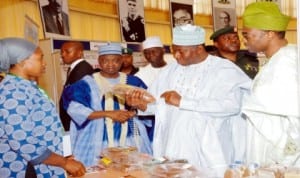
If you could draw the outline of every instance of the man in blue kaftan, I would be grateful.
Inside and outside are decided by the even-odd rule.
[[[145,126],[146,121],[139,120],[135,115],[135,111],[129,111],[129,109],[125,104],[125,100],[114,95],[108,90],[116,84],[126,84],[142,88],[146,88],[146,86],[140,78],[119,72],[122,63],[121,54],[121,46],[118,44],[108,44],[100,48],[98,61],[101,71],[93,74],[93,76],[86,76],[81,80],[66,88],[66,92],[63,96],[64,106],[68,113],[72,118],[70,130],[72,149],[73,155],[78,159],[82,161],[86,166],[95,165],[99,159],[101,151],[105,148],[119,146],[123,147],[130,146],[135,146],[141,152],[152,154],[151,144],[149,140]]]

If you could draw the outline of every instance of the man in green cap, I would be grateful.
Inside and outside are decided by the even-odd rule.
[[[133,64],[133,50],[130,48],[123,48],[122,51],[122,57],[123,63],[121,68],[120,71],[130,75],[133,75],[139,71],[139,68],[136,68]]]
[[[237,31],[236,27],[231,26],[229,27],[222,28],[214,32],[210,37],[211,41],[212,39],[214,43],[214,45],[217,49],[216,55],[223,58],[227,59],[233,62],[237,65],[252,79],[253,79],[258,71],[258,68],[259,62],[256,57],[256,53],[250,53],[246,50],[240,50],[240,40]]]
[[[242,33],[245,40],[245,46],[247,46],[250,52],[260,52],[264,53],[268,61],[261,69],[254,79],[250,97],[245,99],[243,108],[243,112],[248,123],[247,144],[248,142],[246,160],[248,163],[255,162],[262,166],[273,164],[282,164],[286,166],[291,166],[299,163],[300,153],[300,125],[299,102],[299,83],[298,85],[299,70],[297,70],[297,47],[288,43],[285,37],[285,32],[290,18],[281,13],[277,4],[270,2],[256,2],[247,6],[243,15],[243,29]]]

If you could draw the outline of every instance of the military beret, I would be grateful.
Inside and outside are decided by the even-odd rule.
[[[133,52],[134,51],[130,48],[123,48],[122,50],[122,54],[127,54],[131,55]]]
[[[214,32],[210,37],[211,40],[216,40],[219,36],[230,33],[237,33],[237,29],[235,27],[231,26],[223,28],[222,28]]]

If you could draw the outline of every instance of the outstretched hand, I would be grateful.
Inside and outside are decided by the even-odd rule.
[[[161,96],[161,98],[164,98],[165,99],[165,103],[170,104],[168,105],[173,105],[178,107],[180,103],[181,97],[176,91],[166,91],[168,92],[164,92]]]
[[[126,94],[125,97],[126,104],[134,108],[136,108],[140,110],[145,111],[147,108],[147,104],[148,104],[146,100],[144,98],[145,92],[143,92],[139,90],[132,90]]]

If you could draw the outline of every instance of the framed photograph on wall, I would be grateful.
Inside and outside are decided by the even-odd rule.
[[[123,43],[124,42],[142,42],[144,41],[146,37],[145,32],[144,9],[143,0],[118,0],[119,17],[120,23],[120,30]]]
[[[214,31],[216,31],[222,28],[230,26],[237,27],[237,21],[236,8],[236,4],[235,0],[213,0],[212,6],[213,20],[214,27]]]
[[[213,13],[214,31],[215,31],[219,29],[224,28],[229,26],[233,26],[236,27],[237,21],[237,19],[235,9],[229,8],[220,8],[214,7],[213,9]]]
[[[35,44],[38,45],[39,37],[39,28],[38,24],[34,21],[27,15],[25,15],[24,33],[24,38],[28,40],[29,41],[30,41]]]
[[[54,37],[59,38],[63,37],[64,38],[69,38],[70,36],[69,15],[68,5],[68,1],[66,0],[38,0],[39,5],[40,9],[41,18],[42,18],[43,29],[45,38],[49,38]]]
[[[170,3],[170,10],[171,24],[172,28],[176,26],[178,26],[186,24],[194,24],[193,9],[193,0],[187,0],[183,1],[177,0],[171,0]]]

